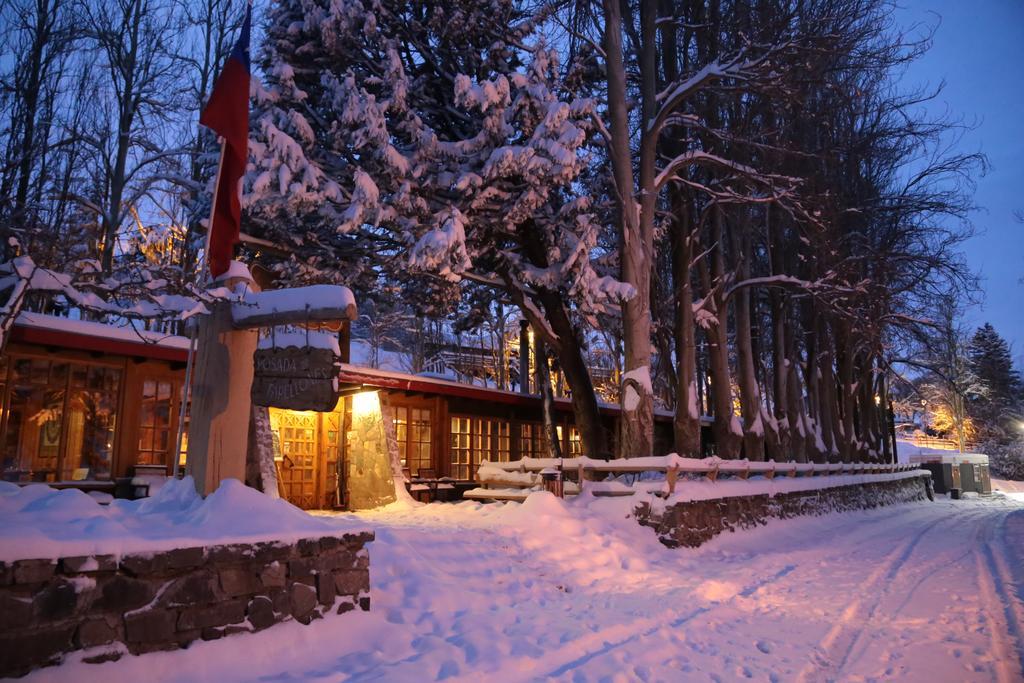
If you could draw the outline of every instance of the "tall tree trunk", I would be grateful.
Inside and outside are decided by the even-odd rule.
[[[714,418],[713,430],[717,454],[723,458],[733,459],[739,456],[742,431],[734,414],[727,334],[727,311],[718,284],[724,279],[724,267],[723,242],[724,234],[721,210],[716,207],[714,213],[711,254],[711,273],[706,258],[700,261],[700,270],[705,299],[710,299],[710,312],[703,329],[708,343],[708,358]]]
[[[751,334],[751,288],[743,288],[734,294],[735,330],[739,390],[743,425],[744,456],[751,460],[760,461],[764,460],[764,426],[761,415],[761,394],[757,379]],[[751,243],[748,218],[738,221],[738,229],[734,231],[733,244],[738,246],[739,275],[741,281],[750,278]]]
[[[672,224],[671,236],[675,310],[673,332],[676,357],[676,375],[677,397],[673,422],[675,449],[680,454],[691,457],[699,457],[701,452],[700,427],[696,375],[696,353],[692,287],[690,279],[690,263],[692,259],[692,237],[690,229],[688,208],[674,200],[674,220]]]
[[[543,422],[546,438],[547,453],[549,458],[562,458],[562,453],[554,411],[554,401],[547,356],[546,346],[543,339],[540,335],[535,335],[535,377],[542,399]]]
[[[622,6],[618,0],[603,0],[605,22],[602,43],[606,58],[607,104],[610,127],[608,151],[620,203],[622,280],[635,288],[635,295],[622,305],[625,354],[620,401],[622,407],[620,450],[625,457],[648,456],[653,453],[653,402],[650,371],[650,275],[653,246],[653,213],[656,197],[653,191],[655,144],[646,131],[646,121],[650,120],[655,104],[655,56],[654,33],[656,22],[655,2],[643,0],[641,6],[641,21],[644,40],[641,68],[642,80],[641,91],[643,128],[639,169],[642,205],[635,200],[633,177],[633,158],[630,148],[628,95],[622,43]]]

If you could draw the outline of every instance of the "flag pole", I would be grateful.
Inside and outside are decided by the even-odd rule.
[[[184,435],[186,414],[190,399],[198,332],[198,325],[192,323],[189,336],[189,346],[187,358],[185,378],[182,388],[172,474],[173,479],[178,479],[180,471],[181,452]],[[211,240],[216,212],[217,200],[226,147],[226,140],[218,135],[220,150],[218,166],[212,198],[211,209],[207,227],[205,243],[203,255],[200,261],[200,289],[205,289],[209,278],[208,265]]]

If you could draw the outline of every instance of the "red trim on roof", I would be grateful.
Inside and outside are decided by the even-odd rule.
[[[182,362],[187,362],[187,350],[140,341],[136,342],[101,337],[72,332],[15,324],[11,333],[11,340],[15,342],[66,348],[84,351],[106,353],[127,356],[141,356],[149,359]]]
[[[444,380],[436,380],[411,376],[397,376],[397,373],[375,374],[373,370],[345,366],[339,373],[339,385],[362,386],[383,390],[412,392],[457,397],[519,406],[539,408],[541,404],[541,398],[537,396],[456,383]],[[571,400],[563,399],[555,399],[555,409],[564,412],[572,412]],[[599,409],[602,414],[614,416],[620,412],[616,407],[602,406]]]

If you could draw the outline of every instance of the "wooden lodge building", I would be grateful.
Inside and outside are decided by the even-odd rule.
[[[184,453],[174,452],[189,340],[179,337],[25,312],[17,318],[0,361],[0,432],[2,480],[14,482],[47,482],[52,485],[113,492],[142,468],[171,471],[175,456],[184,462]],[[394,431],[402,463],[412,477],[449,478],[470,487],[482,460],[512,461],[545,454],[540,396],[469,385],[436,377],[380,370],[342,363],[338,385],[353,388],[330,412],[269,409],[279,487],[283,496],[301,508],[345,508],[347,501],[347,453],[354,404],[358,405],[359,392],[377,392],[394,411]],[[580,440],[568,399],[556,400],[563,453],[580,454]],[[655,455],[671,448],[671,415],[657,415]],[[612,445],[616,441],[618,406],[603,403],[601,409]]]

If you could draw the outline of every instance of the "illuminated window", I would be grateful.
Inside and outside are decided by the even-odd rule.
[[[395,416],[396,438],[403,467],[408,467],[413,475],[418,475],[421,469],[433,469],[431,423],[432,413],[431,409],[397,406],[395,410]]]
[[[174,408],[180,401],[180,387],[173,380],[147,379],[142,382],[142,393],[140,409],[139,438],[136,464],[170,464],[169,454],[174,450],[177,427]]]
[[[109,479],[111,475],[114,433],[117,415],[117,400],[121,379],[121,369],[40,358],[14,357],[0,379],[7,391],[4,417],[3,455],[2,466],[4,479],[16,481],[42,481],[96,479]]]
[[[470,418],[458,417],[453,417],[451,421],[451,476],[458,479],[470,479],[472,468],[472,446],[473,436],[472,429],[474,420]]]
[[[570,426],[568,429],[568,445],[567,454],[572,457],[579,456],[583,454],[581,438],[579,430],[574,426]]]
[[[545,446],[544,431],[543,425],[538,423],[524,423],[520,425],[520,453],[521,457],[547,457],[547,450]]]
[[[451,421],[451,474],[454,478],[468,480],[475,479],[480,463],[485,460],[507,462],[511,457],[510,422],[485,418],[453,417]]]

